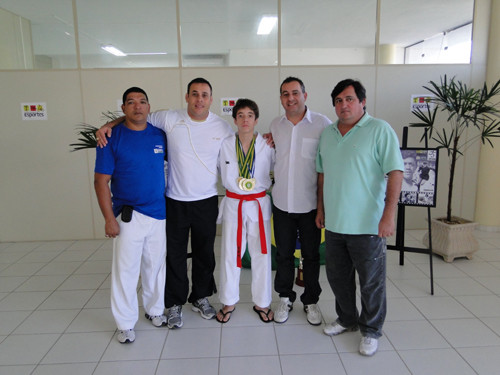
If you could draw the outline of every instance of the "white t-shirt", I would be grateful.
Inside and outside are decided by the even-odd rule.
[[[193,121],[189,116],[186,109],[174,110],[153,112],[148,117],[148,122],[165,131],[167,138],[168,167],[166,196],[170,198],[181,201],[194,201],[208,198],[217,195],[217,159],[223,139],[235,133],[230,125],[218,116],[210,112],[206,120],[201,122]]]
[[[273,204],[281,210],[290,213],[306,213],[317,208],[317,186],[316,157],[320,135],[325,128],[332,123],[326,116],[311,111],[307,109],[304,118],[294,126],[284,115],[273,120],[270,127],[276,150],[276,162],[274,170],[275,184],[272,191]]]

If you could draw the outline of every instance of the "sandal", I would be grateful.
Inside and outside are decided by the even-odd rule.
[[[272,311],[269,307],[267,312],[262,309],[258,308],[255,306],[253,306],[253,310],[257,313],[261,321],[265,323],[269,323],[273,321],[273,318],[270,318],[269,315]]]
[[[232,314],[235,310],[235,306],[232,310],[227,311],[224,313],[223,309],[221,309],[218,311],[222,314],[222,318],[220,320],[217,314],[216,316],[216,320],[221,323],[223,324],[227,323],[230,319]],[[227,320],[226,318],[227,316]]]

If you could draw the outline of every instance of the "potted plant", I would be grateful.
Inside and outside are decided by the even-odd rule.
[[[446,150],[449,158],[450,166],[450,174],[448,184],[447,207],[446,217],[432,220],[433,248],[434,252],[443,256],[445,260],[451,262],[455,258],[464,256],[470,259],[472,255],[478,248],[478,244],[473,234],[474,228],[478,224],[452,215],[452,202],[455,172],[458,160],[472,144],[480,140],[485,145],[493,146],[491,138],[500,137],[500,122],[497,118],[500,113],[495,104],[491,103],[494,97],[500,93],[500,79],[489,88],[485,82],[480,89],[471,88],[455,78],[449,79],[444,74],[439,83],[430,81],[428,86],[423,86],[431,95],[426,112],[418,109],[411,112],[421,121],[409,124],[413,127],[421,127],[426,129],[429,137],[437,143],[437,148]],[[444,125],[440,126],[436,120],[438,113],[444,113],[447,117]],[[424,238],[424,242],[428,242],[428,238]]]
[[[79,137],[78,142],[70,144],[71,147],[73,147],[72,152],[79,150],[90,148],[97,148],[96,132],[99,128],[89,124],[81,123],[76,126],[77,133]],[[121,116],[118,112],[105,111],[107,112],[102,112],[102,119],[106,121],[111,121]]]

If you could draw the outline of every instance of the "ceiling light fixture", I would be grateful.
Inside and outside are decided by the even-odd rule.
[[[165,52],[146,52],[144,53],[128,53],[125,55],[130,56],[134,56],[151,55],[166,55],[169,53]]]
[[[277,16],[263,16],[260,22],[257,33],[259,35],[266,35],[270,34],[270,33],[276,24],[277,22]]]
[[[127,56],[127,54],[118,49],[112,45],[104,45],[100,47],[107,52],[116,56]]]

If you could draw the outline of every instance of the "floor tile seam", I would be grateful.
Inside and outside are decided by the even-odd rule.
[[[496,317],[497,315],[480,316],[476,314],[468,308],[455,297],[463,297],[461,296],[452,296],[453,299],[464,308],[469,312],[475,317],[479,319],[481,318]],[[490,296],[497,296],[500,303],[500,296],[493,294]],[[471,296],[474,297],[490,297],[489,295],[487,296]]]
[[[62,261],[58,261],[61,262],[79,262],[83,264],[84,263],[90,260],[88,259],[90,258],[95,254],[97,250],[95,250],[89,255],[87,257],[76,260]],[[68,251],[68,253],[75,252],[75,253],[78,251]],[[64,251],[63,253],[59,254],[59,256],[63,255]],[[77,269],[82,266],[80,265]]]
[[[47,355],[55,346],[59,340],[60,340],[63,335],[63,333],[56,333],[50,335],[57,335],[59,336],[50,347],[51,348],[48,348],[44,355],[43,355],[35,365],[36,366],[34,370],[35,371],[37,366],[41,364],[42,364],[43,360]],[[74,364],[72,363],[67,363],[70,364]],[[39,334],[34,334],[37,335]]]
[[[102,360],[104,355],[109,347],[112,341],[115,337],[117,330],[118,329],[115,329],[113,334],[111,336],[106,346],[103,350],[100,356],[96,366],[93,372],[94,374],[99,364]],[[73,333],[65,333],[64,335],[70,335]],[[114,331],[98,331],[101,332],[112,332]],[[92,361],[90,362],[83,362],[85,363],[95,363]],[[62,337],[63,335],[61,335],[61,337],[56,341],[59,341]],[[75,362],[70,362],[69,364],[74,364]],[[75,363],[83,363],[81,362],[77,362]],[[91,333],[95,333],[97,332],[93,332]],[[46,356],[48,354],[47,352]],[[77,334],[79,333],[74,333]]]
[[[99,287],[94,290],[92,289],[86,289],[89,290],[93,290],[94,292],[92,294],[82,307],[82,310],[88,307],[85,307],[88,305],[93,298],[93,297],[97,295],[97,293],[101,290],[100,287]],[[101,284],[102,287],[103,283],[107,280],[107,276]],[[109,308],[108,306],[107,308]]]
[[[488,290],[489,294],[465,294],[461,295],[453,294],[446,292],[451,296],[455,296],[459,297],[468,296],[479,296],[492,295],[497,294],[479,281],[474,278],[468,277],[465,279],[470,279],[475,282],[479,284],[482,287]],[[441,278],[437,279],[435,278],[434,280],[437,285],[442,289],[446,291],[446,290],[443,286],[439,284],[440,280],[449,280],[452,278]]]
[[[163,343],[159,356],[159,361],[161,360],[166,349],[166,343],[171,330],[167,327],[165,327],[166,331],[165,337]],[[159,365],[159,363],[158,362],[157,369]]]
[[[58,257],[61,253],[57,252],[57,253],[50,251],[52,252],[38,252],[35,254],[40,254],[44,253],[48,254],[51,253],[55,253],[49,260],[41,261],[35,262],[37,261],[24,261],[26,257],[26,256],[23,257],[15,262],[15,264],[21,264],[40,263],[44,263],[48,264],[53,261],[54,261],[54,259]]]
[[[28,275],[15,275],[15,277],[22,276],[30,277],[33,276],[43,268],[51,262],[35,262],[19,263],[15,262],[3,270],[4,271],[8,270],[10,267],[18,264],[22,265],[33,264],[43,264],[43,266],[42,266],[32,273]],[[8,276],[14,277],[14,275],[8,275],[2,274],[0,271],[0,276],[5,277],[10,277]]]
[[[9,293],[9,295],[13,293],[49,293],[47,297],[34,308],[32,309],[25,309],[7,310],[0,310],[3,311],[37,311],[40,306],[49,298],[53,295],[55,291],[49,292],[51,291],[35,292],[23,292],[19,291],[21,292],[13,292]]]
[[[49,277],[53,277],[49,275],[38,275],[34,274],[32,275],[14,290],[14,291],[18,291],[16,290],[21,287],[28,282],[29,282],[30,278],[35,276],[44,277],[42,276]],[[53,288],[52,292],[54,292],[71,276],[69,275],[53,275],[56,276],[66,276],[66,277],[57,287]],[[41,291],[44,292],[49,292],[52,290],[47,290],[45,291]],[[39,269],[37,272],[40,271]],[[23,292],[21,291],[20,291],[18,292]]]
[[[99,290],[103,284],[104,284],[111,273],[110,271],[108,274],[101,273],[95,274],[91,274],[87,275],[77,274],[75,275],[74,273],[68,276],[63,283],[67,281],[70,277],[77,276],[89,276],[102,275],[106,275],[101,283],[96,287],[95,288],[95,291]],[[61,291],[71,291],[90,290],[94,290],[94,289],[90,289],[86,288],[78,289],[73,288],[71,289],[58,289],[63,285],[61,284],[54,290]]]
[[[51,366],[71,365],[75,365],[75,364],[79,365],[84,364],[91,364],[95,365],[93,371],[92,369],[92,374],[94,374],[98,366],[99,362],[92,361],[80,362],[75,362],[55,363],[46,363],[44,364],[40,361],[39,363],[34,366],[36,366],[33,371],[29,374],[35,374],[35,372],[38,368],[39,367],[41,368]]]
[[[454,347],[453,349],[462,360],[477,374],[479,374],[479,372],[477,372],[473,365],[473,363],[469,362],[465,356],[460,353],[459,349],[465,349],[463,348],[456,348]]]
[[[491,317],[487,317],[485,318],[478,318],[481,322],[483,324],[489,329],[498,337],[500,338],[500,329],[498,332],[494,330],[494,329],[490,327],[490,325],[486,323],[483,319],[489,318]]]
[[[442,319],[428,319],[428,322],[432,327],[442,338],[449,346],[451,348],[455,349],[455,347],[453,345],[444,335],[437,327],[433,322],[433,321],[443,320],[448,321],[453,319],[449,318],[449,319],[444,318]],[[465,319],[463,318],[455,318],[458,319]]]
[[[32,312],[28,314],[25,319],[21,322],[11,331],[9,335],[14,334],[15,331],[31,317],[37,310],[36,309],[34,310],[14,310],[17,311],[30,311]],[[19,333],[15,334],[18,335],[22,335]],[[58,332],[57,332],[53,334],[58,334]]]
[[[101,243],[100,246],[96,249],[98,250],[102,250],[104,245],[106,245],[109,243],[107,242],[111,242],[114,240],[110,239],[107,239],[107,238],[105,239],[101,239]],[[112,246],[111,249],[108,249],[112,251]],[[108,250],[107,248],[106,250]]]
[[[404,298],[408,299],[418,297],[416,296],[408,296],[401,287],[399,287],[398,283],[395,282],[388,277],[387,277],[395,287],[404,297]],[[435,296],[429,293],[431,293],[430,286],[430,279],[424,279],[429,283],[428,288],[429,288],[428,290],[429,296]],[[424,280],[422,279],[417,279],[420,280]],[[447,294],[449,293],[445,291]]]
[[[451,346],[453,347],[447,348],[427,348],[407,349],[403,349],[397,350],[398,354],[407,367],[409,371],[411,374],[413,373],[402,357],[402,353],[406,352],[419,351],[426,351],[433,350],[431,351],[442,350],[451,350],[455,352],[473,372],[477,374],[477,373],[473,366],[457,351],[455,347]]]
[[[435,322],[442,321],[462,320],[471,320],[478,321],[486,328],[490,331],[496,336],[500,338],[500,334],[496,332],[487,324],[480,318],[478,317],[474,317],[472,318],[447,318],[437,319],[433,319],[430,321],[432,325],[432,321],[437,321]],[[437,331],[439,329],[433,324],[433,328],[434,326]],[[490,346],[492,345],[488,345],[486,346]],[[496,346],[498,345],[494,345],[492,346]]]
[[[40,270],[34,275],[32,276],[49,276],[72,275],[76,269],[78,269],[84,261],[52,261],[46,264],[46,266],[47,266],[55,264],[65,264],[80,263],[80,264],[75,270],[70,273],[58,274],[59,273],[51,274],[39,274],[37,273],[41,271]]]

